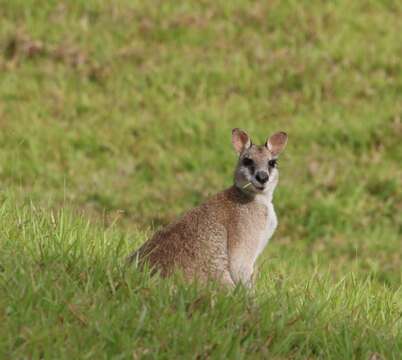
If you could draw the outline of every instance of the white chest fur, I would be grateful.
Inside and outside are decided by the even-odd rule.
[[[272,196],[262,194],[256,196],[255,200],[257,201],[259,206],[265,207],[263,223],[260,223],[261,218],[255,219],[258,223],[250,229],[250,232],[244,234],[243,240],[231,253],[230,262],[231,276],[235,283],[242,282],[248,286],[250,283],[254,269],[255,262],[266,246],[270,238],[274,232],[277,225],[277,219],[272,202]],[[256,212],[260,214],[260,211]]]
[[[274,207],[271,201],[271,197],[261,195],[255,199],[267,208],[267,213],[265,226],[263,228],[260,232],[258,241],[258,245],[256,250],[255,259],[260,255],[268,243],[269,239],[271,238],[277,226],[278,220],[277,222],[277,217],[275,212]]]

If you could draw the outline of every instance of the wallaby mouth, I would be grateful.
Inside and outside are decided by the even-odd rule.
[[[265,189],[266,188],[265,185],[259,184],[254,183],[256,182],[247,182],[242,188],[242,189],[246,189],[251,187],[252,190],[253,188],[259,192],[263,192]]]

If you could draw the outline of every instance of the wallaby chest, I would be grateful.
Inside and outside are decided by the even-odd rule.
[[[250,203],[239,205],[237,215],[233,217],[232,229],[229,233],[228,244],[230,268],[231,275],[236,284],[239,280],[245,284],[249,284],[253,274],[255,262],[266,246],[277,225],[277,218],[270,197],[262,196],[258,196]]]
[[[277,226],[278,220],[277,222],[277,217],[275,212],[274,207],[271,201],[265,197],[261,196],[260,198],[256,198],[257,203],[261,206],[263,210],[262,209],[263,214],[260,218],[261,223],[258,228],[259,230],[257,236],[257,242],[255,250],[255,260],[262,253],[268,243],[274,232]]]
[[[241,207],[241,211],[239,211],[238,223],[234,232],[233,246],[237,257],[241,257],[244,261],[254,263],[258,256],[262,253],[273,234],[277,226],[277,218],[271,199],[265,196],[256,196],[253,202]]]

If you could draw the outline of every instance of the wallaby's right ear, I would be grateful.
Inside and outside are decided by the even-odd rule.
[[[250,138],[246,132],[240,129],[236,128],[232,130],[232,143],[234,148],[238,154],[242,153],[243,151],[251,146],[251,142]]]

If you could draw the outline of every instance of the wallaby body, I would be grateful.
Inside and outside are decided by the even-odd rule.
[[[239,160],[235,174],[235,184],[226,190],[217,194],[201,205],[191,210],[163,229],[155,233],[153,237],[141,246],[129,259],[140,264],[147,262],[152,269],[159,271],[162,276],[167,276],[177,269],[181,270],[188,279],[196,278],[203,281],[211,278],[231,288],[240,283],[251,287],[255,261],[264,249],[277,226],[277,219],[272,202],[273,193],[278,181],[278,171],[276,167],[276,158],[287,142],[286,133],[276,133],[268,139],[266,144],[261,146],[253,145],[245,132],[235,128],[232,133],[232,142],[239,156]]]

